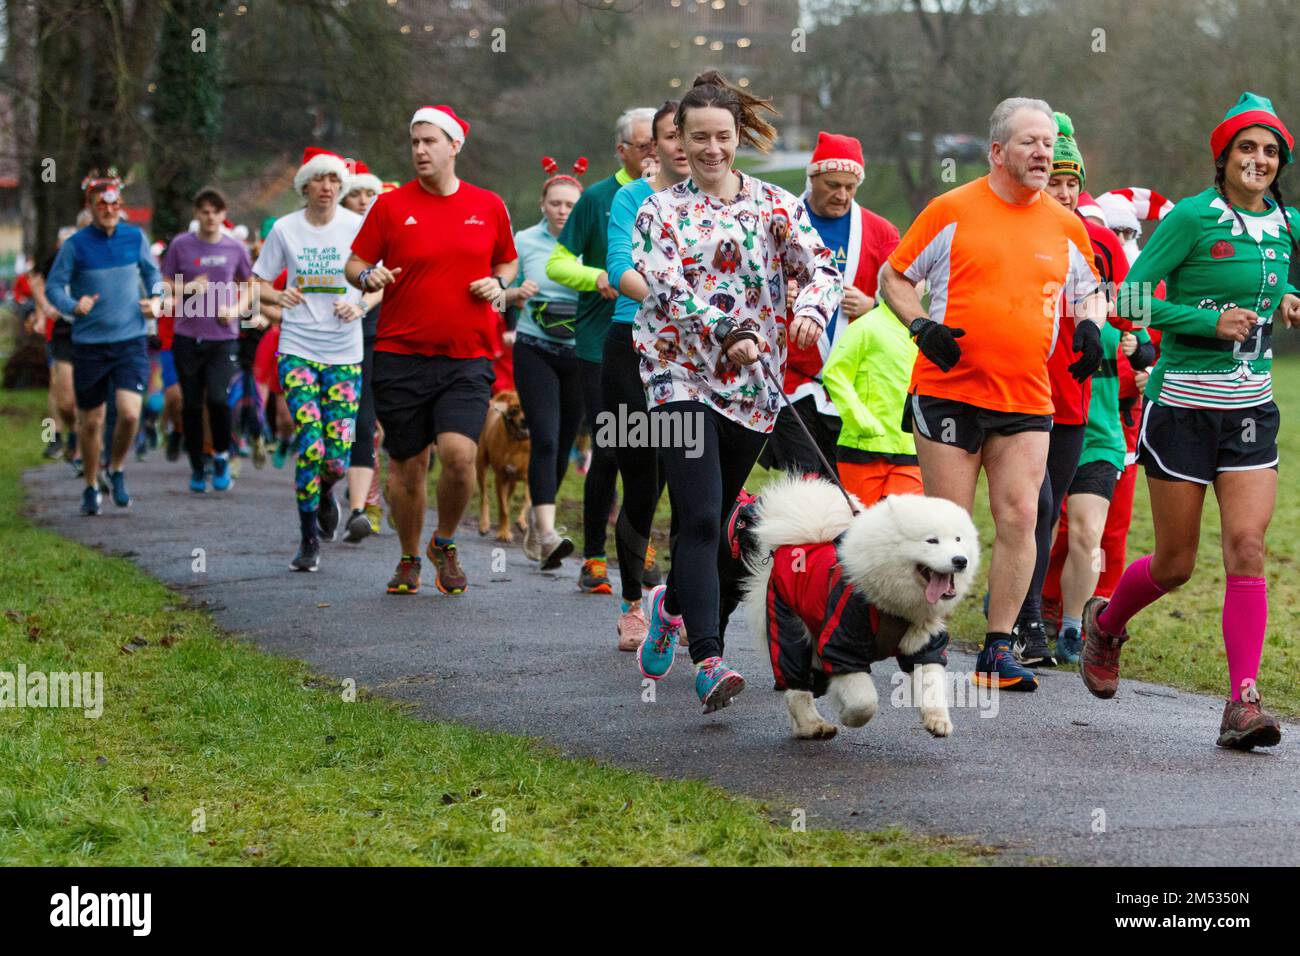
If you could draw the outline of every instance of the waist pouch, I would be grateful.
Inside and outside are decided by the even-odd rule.
[[[534,299],[527,303],[530,316],[539,328],[548,335],[558,339],[571,340],[576,339],[576,327],[575,320],[577,305],[572,302],[558,302],[538,301]]]

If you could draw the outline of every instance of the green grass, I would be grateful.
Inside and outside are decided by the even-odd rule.
[[[895,830],[876,833],[792,832],[788,808],[735,797],[702,783],[670,781],[561,757],[532,740],[408,718],[397,704],[367,696],[349,704],[333,681],[313,675],[303,664],[266,655],[219,632],[206,614],[177,607],[177,596],[123,559],[109,558],[33,526],[22,515],[21,471],[39,462],[43,394],[0,394],[0,421],[9,437],[0,475],[0,669],[103,672],[105,707],[97,721],[70,710],[0,708],[0,865],[273,864],[534,864],[953,865],[979,862],[988,852],[962,841],[921,838]]]
[[[1125,648],[1123,676],[1226,697],[1228,690],[1226,659],[1222,642],[1221,615],[1225,577],[1223,570],[1218,506],[1212,490],[1207,493],[1196,574],[1184,588],[1136,616],[1129,629],[1134,638]],[[1300,583],[1290,576],[1300,568],[1300,501],[1290,491],[1286,470],[1300,459],[1300,429],[1288,418],[1292,410],[1300,408],[1300,355],[1277,358],[1274,367],[1274,391],[1284,421],[1279,440],[1282,470],[1277,507],[1267,535],[1266,573],[1269,584],[1269,623],[1259,682],[1269,709],[1286,716],[1300,716]],[[1139,469],[1127,555],[1128,562],[1154,550],[1154,539],[1145,474]],[[974,646],[982,641],[986,628],[981,606],[986,580],[982,578],[953,617],[951,630],[955,643]],[[562,486],[557,522],[567,525],[580,549],[582,480],[571,468]],[[982,474],[973,517],[982,537],[985,570],[994,533]],[[668,503],[665,493],[657,510],[655,541],[661,564],[667,565]],[[756,492],[776,474],[756,467],[746,486]]]

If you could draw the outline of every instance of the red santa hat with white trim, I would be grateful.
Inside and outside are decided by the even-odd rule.
[[[452,107],[444,104],[430,106],[423,106],[416,110],[410,122],[411,129],[418,123],[431,123],[440,129],[459,145],[463,145],[470,128],[470,124],[458,116]]]
[[[861,142],[855,137],[824,132],[820,130],[816,147],[806,170],[809,178],[827,172],[846,172],[854,174],[860,186],[865,174],[865,164]]]
[[[1142,187],[1130,187],[1121,189],[1111,190],[1110,193],[1123,197],[1129,200],[1133,207],[1134,212],[1139,221],[1161,221],[1174,207],[1174,203],[1154,190]]]
[[[373,174],[365,163],[359,160],[350,160],[354,171],[347,179],[344,194],[345,196],[357,190],[368,189],[378,195],[383,192],[383,183],[377,176]]]
[[[301,165],[294,177],[294,190],[301,194],[308,183],[318,176],[332,173],[337,176],[341,184],[346,183],[350,174],[347,161],[337,154],[321,148],[309,146],[304,149]]]

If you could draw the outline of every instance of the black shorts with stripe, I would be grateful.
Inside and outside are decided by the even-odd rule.
[[[1205,485],[1213,482],[1221,473],[1278,468],[1279,455],[1277,441],[1281,415],[1276,403],[1270,403],[1239,409],[1186,408],[1148,402],[1144,408],[1136,458],[1145,468],[1149,477],[1170,481],[1187,481]]]

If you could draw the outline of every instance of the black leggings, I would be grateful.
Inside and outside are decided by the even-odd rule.
[[[569,455],[581,421],[583,408],[577,356],[572,349],[548,349],[544,343],[537,346],[529,336],[520,334],[513,348],[514,380],[531,438],[529,464],[528,485],[532,505],[553,505],[569,462]]]
[[[364,339],[361,382],[361,392],[355,424],[355,429],[349,467],[372,468],[376,466],[375,453],[376,417],[373,382],[373,361],[375,340],[371,338]]]
[[[608,518],[615,500],[618,471],[618,466],[613,447],[602,448],[594,439],[598,432],[597,416],[603,409],[601,386],[601,363],[579,359],[583,404],[592,440],[592,459],[584,484],[583,521],[584,525],[584,559],[605,556]]]
[[[1064,425],[1054,424],[1050,434],[1046,473],[1040,489],[1035,535],[1036,543],[1036,560],[1033,576],[1019,616],[1021,622],[1041,619],[1041,594],[1048,568],[1054,532],[1066,494],[1076,472],[1083,447],[1086,425]]]
[[[204,427],[203,412],[206,405],[212,436],[212,446],[215,453],[228,453],[232,442],[232,415],[228,400],[230,383],[238,371],[238,342],[234,340],[200,340],[179,334],[174,337],[172,352],[181,389],[184,442],[192,470],[197,473],[203,469]]]
[[[722,654],[722,641],[719,635],[720,605],[719,569],[721,528],[763,448],[767,436],[738,424],[701,402],[677,401],[650,410],[651,421],[667,413],[677,416],[683,427],[680,434],[691,440],[674,443],[661,451],[677,533],[673,541],[665,604],[668,614],[681,613],[685,619],[691,658],[694,663]],[[664,425],[653,424],[655,434],[670,434]]]
[[[658,449],[653,447],[628,447],[616,438],[614,450],[623,489],[623,497],[616,527],[615,541],[623,601],[631,602],[641,598],[645,558],[657,505],[666,481],[666,472],[660,466]],[[620,406],[625,408],[628,422],[634,420],[631,416],[645,414],[647,410],[645,390],[640,375],[640,357],[633,346],[632,323],[612,322],[606,338],[602,371],[602,394],[605,408],[621,420]],[[598,430],[592,437],[595,444],[599,435]]]

